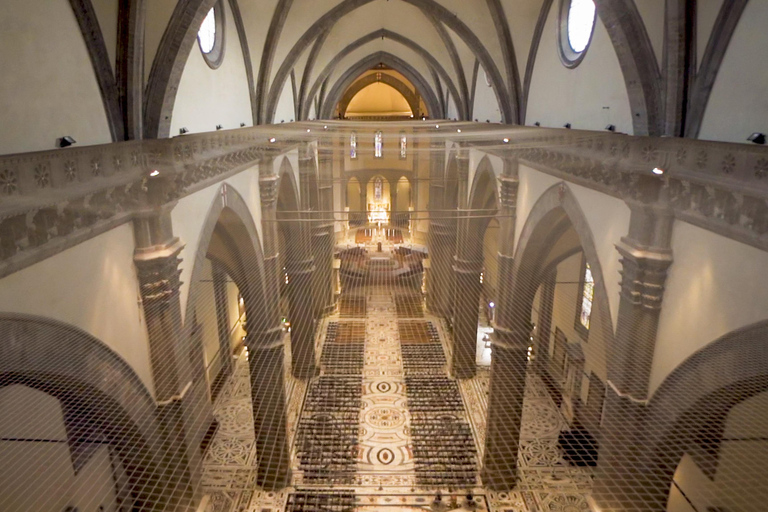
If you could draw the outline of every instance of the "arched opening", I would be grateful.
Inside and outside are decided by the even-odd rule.
[[[613,330],[604,278],[591,232],[578,203],[564,182],[547,190],[534,205],[520,234],[511,271],[498,302],[495,313],[497,329],[492,349],[491,378],[485,458],[485,477],[490,487],[500,489],[512,486],[516,476],[514,457],[532,442],[549,446],[550,455],[557,464],[580,466],[596,464],[601,417],[608,369],[606,354],[613,342]],[[554,419],[547,427],[533,432],[529,426],[536,416],[547,416]],[[576,312],[583,307],[590,309],[587,329],[579,329],[581,316]],[[541,398],[536,407],[523,408],[523,397],[534,396]],[[588,264],[592,282],[581,278]],[[584,290],[589,288],[590,305],[584,305]]]
[[[366,217],[365,206],[367,201],[365,191],[360,182],[356,177],[352,177],[347,181],[346,190],[346,209],[348,213],[349,228],[363,226],[367,221]]]
[[[394,187],[394,191],[392,203],[392,218],[391,225],[403,229],[408,229],[409,233],[411,232],[410,223],[410,212],[413,206],[412,188],[410,180],[404,176],[400,176]]]
[[[426,117],[428,113],[424,100],[418,90],[409,79],[399,72],[383,64],[378,66],[363,73],[347,88],[336,106],[335,115],[341,119],[348,119],[360,121],[369,120],[385,121],[390,120],[408,120],[416,118]]]
[[[388,225],[391,219],[392,197],[392,188],[389,181],[385,177],[380,175],[376,175],[369,180],[366,187],[366,202],[363,210],[367,212],[367,219],[368,223],[379,227],[383,225]]]
[[[69,506],[96,511],[101,504],[107,509],[144,510],[162,510],[194,506],[193,483],[200,471],[200,458],[186,458],[195,451],[185,450],[184,442],[179,439],[168,442],[170,422],[162,426],[158,418],[162,415],[152,397],[132,370],[123,360],[98,340],[76,328],[47,319],[16,315],[1,315],[0,320],[0,413],[0,453],[5,467],[0,482],[0,500],[3,510],[65,510]],[[172,466],[164,462],[172,459],[178,462]]]

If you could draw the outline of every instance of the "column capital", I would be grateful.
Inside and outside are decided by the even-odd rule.
[[[621,255],[620,263],[622,264],[621,275],[621,295],[635,305],[650,309],[660,309],[663,297],[665,283],[668,269],[672,262],[672,255],[671,250],[654,250],[638,247],[632,244],[630,240],[624,238],[615,246]]]
[[[272,209],[276,207],[279,190],[278,183],[279,185],[279,176],[274,174],[267,175],[259,176],[259,184],[261,204],[262,211]]]

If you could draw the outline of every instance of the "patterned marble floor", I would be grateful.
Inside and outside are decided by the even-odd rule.
[[[398,312],[394,298],[399,291],[387,286],[370,286],[357,294],[365,298],[365,318],[340,318],[339,313],[325,319],[319,329],[318,347],[322,347],[329,322],[365,322],[365,337],[358,447],[354,485],[348,486],[355,499],[354,511],[378,511],[385,507],[390,512],[423,510],[428,505],[432,510],[445,511],[461,507],[464,499],[458,490],[445,489],[442,504],[433,504],[434,489],[418,488],[411,435],[411,414],[408,409],[403,361],[398,329]],[[519,484],[515,491],[504,493],[487,492],[480,486],[476,488],[474,510],[496,512],[586,512],[590,510],[587,501],[592,479],[590,469],[570,467],[563,459],[557,445],[558,435],[567,425],[539,378],[531,373],[527,378],[519,453]],[[207,494],[205,512],[285,512],[289,497],[303,482],[294,478],[294,486],[277,493],[265,492],[254,486],[255,454],[247,360],[244,353],[237,359],[235,371],[216,400],[214,412],[221,424],[204,459],[203,487]],[[467,420],[472,428],[479,462],[483,455],[490,374],[488,367],[481,367],[476,378],[458,382]],[[293,444],[308,383],[287,377],[286,388],[289,403],[288,420],[289,435]],[[437,330],[446,358],[450,360],[450,340],[445,322],[420,310],[417,316],[420,322],[431,322]],[[299,473],[295,451],[292,456],[294,475]]]

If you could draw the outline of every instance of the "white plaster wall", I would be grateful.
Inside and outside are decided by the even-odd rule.
[[[759,64],[766,62],[765,48],[768,44],[768,1],[752,1],[747,4],[727,49],[712,90],[703,121],[699,138],[703,139],[745,143],[748,136],[754,132],[768,133],[768,66]]]
[[[489,120],[493,123],[500,123],[502,119],[499,105],[493,87],[488,85],[485,78],[485,73],[481,66],[478,74],[475,89],[475,93],[473,111],[473,119],[477,119],[479,123]]]
[[[723,4],[723,0],[698,0],[696,3],[696,34],[697,38],[696,45],[698,66],[700,66],[704,54],[716,20],[719,12]]]
[[[0,458],[3,462],[3,468],[0,472],[0,508],[5,512],[60,512],[68,506],[74,506],[84,512],[97,512],[100,504],[110,511],[116,508],[115,488],[108,446],[103,445],[97,448],[86,465],[75,475],[70,453],[61,407],[55,398],[42,392],[21,385],[14,385],[0,389],[0,439]],[[37,441],[10,441],[6,439],[20,439]]]
[[[525,71],[529,55],[535,28],[541,8],[543,0],[501,0],[510,30],[518,65],[518,70],[522,81],[525,75]]]
[[[213,70],[207,65],[196,39],[191,49],[180,81],[172,116],[170,134],[177,135],[181,127],[185,127],[191,132],[205,132],[214,131],[217,125],[222,125],[224,129],[238,128],[242,122],[251,127],[252,119],[250,97],[246,72],[242,51],[232,12],[228,1],[224,1],[225,19],[225,54],[221,66]]]
[[[221,361],[217,355],[220,347],[216,304],[213,281],[211,260],[206,259],[200,279],[195,288],[197,292],[194,300],[196,319],[201,328],[201,332],[203,351],[203,364],[206,369],[206,373],[209,389],[221,369]]]
[[[668,375],[691,355],[731,331],[764,320],[768,318],[768,253],[683,222],[675,221],[672,239],[673,261],[668,273],[659,324],[649,389],[652,394]]]
[[[180,297],[182,316],[186,315],[186,307],[190,286],[190,280],[199,246],[201,232],[213,205],[214,201],[220,201],[221,183],[217,183],[195,193],[180,200],[171,213],[172,220],[175,234],[185,246],[179,255],[183,260],[180,266],[182,271],[181,280]],[[258,167],[254,167],[229,178],[224,181],[231,189],[240,194],[250,210],[259,238],[259,242],[262,243],[261,224],[261,209],[258,180]]]
[[[146,3],[144,48],[145,54],[145,65],[144,78],[145,82],[149,80],[152,64],[167,26],[171,18],[178,0],[151,0]],[[195,40],[195,46],[198,42]]]
[[[537,121],[548,127],[561,127],[569,121],[577,129],[603,130],[607,124],[614,124],[619,132],[632,133],[632,117],[624,80],[613,45],[603,24],[598,17],[591,42],[583,61],[574,69],[566,68],[559,59],[556,25],[558,20],[558,2],[554,2],[550,10],[536,57],[528,101],[526,124],[531,125]]]
[[[66,0],[5,0],[2,5],[3,11],[0,21],[0,47],[4,48],[0,62],[0,103],[0,154],[48,150],[56,148],[56,139],[66,135],[72,136],[80,146],[112,142],[99,88],[86,47],[70,3]]]
[[[285,81],[283,89],[278,102],[273,121],[274,124],[287,123],[291,122],[295,120],[295,107],[293,95],[293,91],[290,78]]]
[[[139,301],[140,294],[133,256],[135,247],[132,224],[126,223],[47,259],[10,275],[0,280],[0,312],[20,313],[55,319],[83,330],[99,340],[127,362],[150,392],[154,392],[146,327]]]
[[[651,42],[657,61],[660,67],[663,56],[664,33],[665,17],[665,0],[633,0],[640,14],[647,33]],[[700,0],[697,4],[697,9],[699,4],[707,2],[709,0],[704,0],[704,2]]]
[[[100,28],[102,33],[112,66],[113,72],[116,64],[118,22],[119,0],[90,0],[96,13]]]
[[[617,321],[620,285],[618,273],[620,269],[619,256],[614,246],[628,233],[630,213],[629,209],[624,202],[611,196],[575,184],[569,183],[567,185],[577,199],[592,234],[602,271],[614,330]],[[540,172],[521,164],[519,168],[519,182],[515,240],[516,252],[519,238],[531,211],[541,194],[561,180]]]

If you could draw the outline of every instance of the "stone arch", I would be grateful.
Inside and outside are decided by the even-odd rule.
[[[692,355],[668,376],[650,400],[644,424],[647,437],[643,443],[648,459],[645,466],[649,474],[648,487],[643,489],[644,494],[665,508],[674,472],[684,453],[688,453],[708,477],[713,477],[717,469],[720,447],[728,414],[734,406],[768,390],[768,319],[728,333]]]
[[[381,38],[389,39],[405,46],[420,55],[429,65],[433,72],[433,76],[439,77],[452,96],[457,99],[457,110],[463,114],[466,110],[464,102],[459,101],[459,92],[453,80],[437,59],[414,41],[399,34],[385,29],[380,29],[358,39],[348,45],[336,54],[317,76],[306,99],[310,100],[316,96],[321,89],[325,90],[324,85],[326,81],[338,64],[350,53],[363,45]],[[308,118],[311,105],[311,101],[305,101],[301,115],[302,120]],[[462,68],[456,68],[461,80],[465,82]],[[437,112],[431,113],[434,117],[438,117]],[[454,50],[449,48],[452,55]]]
[[[571,227],[575,230],[587,262],[590,266],[595,283],[595,302],[603,305],[592,312],[599,315],[600,331],[598,335],[604,340],[607,354],[611,354],[614,337],[614,332],[605,280],[592,232],[578,201],[564,181],[546,190],[537,201],[528,216],[517,243],[511,278],[511,292],[512,302],[509,306],[509,314],[516,320],[529,318],[534,296],[543,276],[541,265],[547,262],[547,257],[554,242]],[[607,362],[609,380],[612,373],[612,366],[610,358]]]
[[[197,314],[197,299],[202,289],[202,281],[207,259],[221,266],[235,283],[242,296],[246,314],[248,332],[260,332],[266,329],[268,315],[265,306],[265,287],[263,256],[258,232],[251,213],[244,199],[231,185],[224,183],[220,187],[208,212],[201,234],[195,256],[186,305],[184,330],[195,378],[201,383],[206,381],[207,370],[203,364],[203,335]],[[225,378],[231,371],[230,359],[231,351],[219,334],[221,343],[217,355],[221,365],[219,378]],[[210,404],[200,396],[201,406],[211,415]],[[219,315],[214,304],[214,311]]]
[[[348,69],[334,84],[325,98],[321,107],[320,118],[330,118],[334,108],[339,104],[343,94],[362,73],[380,63],[387,65],[404,75],[419,91],[427,106],[429,112],[439,112],[439,104],[437,96],[427,80],[414,68],[402,59],[387,52],[377,52],[363,59]]]
[[[419,106],[420,95],[412,91],[404,82],[393,76],[382,72],[380,75],[374,74],[368,75],[355,81],[346,91],[339,102],[339,112],[341,116],[345,116],[348,107],[353,98],[361,91],[370,85],[377,83],[382,83],[391,87],[401,94],[407,101],[414,116],[417,117],[421,114]]]
[[[513,122],[518,119],[517,104],[517,92],[513,96],[514,100],[507,93],[503,78],[490,54],[475,33],[465,24],[446,8],[433,0],[403,0],[423,11],[427,18],[439,20],[454,31],[467,45],[471,49],[491,78],[504,122]],[[283,63],[277,72],[269,90],[269,95],[266,102],[266,115],[277,102],[286,80],[297,61],[309,45],[346,15],[373,0],[345,0],[321,16],[299,39],[291,49]],[[269,45],[262,60],[263,67],[260,76],[259,90],[264,91],[267,87],[270,66],[275,49],[274,45]],[[284,19],[277,23],[281,26],[270,26],[270,32],[273,28],[278,31],[283,27]],[[457,96],[457,103],[461,105],[461,97]],[[268,122],[271,120],[265,115]]]
[[[44,392],[59,400],[63,409],[71,449],[76,449],[80,443],[106,439],[119,455],[128,475],[132,497],[141,510],[167,510],[173,500],[186,499],[191,507],[193,471],[200,471],[184,464],[170,469],[164,462],[168,448],[164,443],[155,400],[128,364],[99,340],[75,327],[55,320],[29,315],[0,313],[0,387],[18,384]],[[171,488],[175,485],[173,492],[157,493],[158,488]]]

